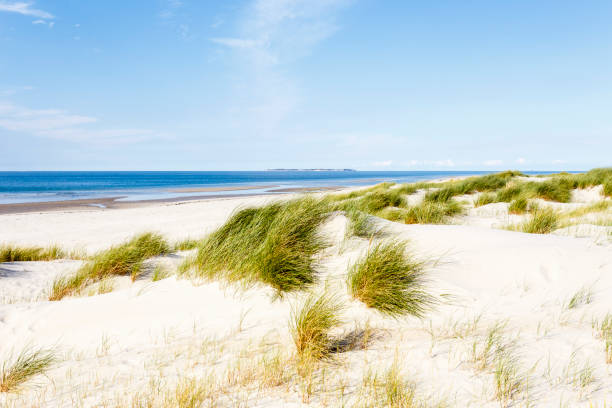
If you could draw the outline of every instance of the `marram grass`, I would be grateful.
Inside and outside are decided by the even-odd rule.
[[[298,307],[292,309],[289,326],[299,360],[303,362],[315,361],[329,357],[332,352],[332,347],[333,339],[330,335],[331,330],[340,325],[342,322],[340,315],[343,309],[342,305],[338,298],[328,292],[319,295],[313,294],[309,295],[303,303]]]
[[[46,247],[48,248],[36,247],[23,247],[11,245],[0,245],[0,263],[7,262],[34,261],[47,261],[66,258],[68,255],[60,248],[56,246]]]
[[[34,377],[43,374],[56,363],[57,360],[54,352],[50,350],[25,348],[13,362],[5,361],[0,368],[0,392],[18,392],[23,389],[26,383]]]
[[[170,252],[168,244],[162,236],[152,233],[144,233],[121,245],[112,247],[95,255],[91,260],[84,265],[72,276],[57,278],[53,283],[48,300],[60,300],[66,296],[78,293],[88,285],[94,283],[111,276],[131,276],[134,281],[141,272],[143,260]]]
[[[260,282],[269,285],[281,293],[302,289],[316,281],[315,261],[314,256],[327,245],[324,239],[318,232],[318,228],[331,214],[328,202],[309,197],[299,199],[271,204],[263,207],[243,209],[234,214],[224,225],[205,239],[200,245],[192,266],[196,275],[207,279],[223,278],[231,282],[243,282],[247,287]]]
[[[548,208],[536,209],[532,212],[531,218],[527,221],[520,225],[520,229],[522,232],[538,234],[546,234],[553,231],[559,227],[560,219],[559,214],[552,209]]]
[[[350,268],[347,279],[347,284],[352,297],[381,312],[393,316],[412,315],[418,317],[422,317],[427,309],[433,304],[433,298],[425,291],[423,264],[406,257],[406,244],[402,242],[378,243],[363,258],[359,260]]]

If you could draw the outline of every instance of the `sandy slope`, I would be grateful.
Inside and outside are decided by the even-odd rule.
[[[367,240],[354,238],[344,242],[345,217],[337,214],[322,229],[333,245],[320,256],[321,279],[346,302],[344,332],[368,325],[375,339],[364,349],[343,353],[327,369],[326,377],[315,380],[313,395],[305,399],[303,380],[294,379],[276,387],[256,386],[246,380],[231,382],[238,364],[243,372],[272,350],[290,359],[291,339],[287,325],[292,307],[302,294],[276,299],[268,288],[256,288],[245,291],[215,283],[197,283],[172,277],[159,281],[117,282],[118,288],[111,293],[49,302],[43,296],[56,274],[72,272],[81,264],[77,261],[64,261],[0,264],[0,358],[27,344],[58,348],[63,361],[34,387],[19,395],[0,395],[0,402],[10,406],[132,406],[134,395],[152,393],[192,377],[202,379],[217,374],[217,381],[226,384],[215,398],[219,406],[320,406],[359,405],[361,384],[369,372],[382,372],[397,361],[403,374],[415,383],[418,396],[431,404],[442,400],[449,406],[501,406],[494,396],[492,367],[479,370],[471,355],[481,347],[491,326],[500,325],[503,339],[517,360],[522,378],[528,380],[528,389],[516,397],[516,406],[601,406],[612,403],[612,365],[605,363],[604,346],[591,325],[612,310],[612,250],[591,240],[552,235],[534,235],[489,228],[484,222],[465,225],[404,225],[381,220],[388,238],[406,239],[417,257],[428,261],[430,288],[440,303],[425,319],[389,319],[348,298],[344,282],[347,267],[370,245]],[[94,251],[145,230],[157,230],[171,239],[201,236],[222,223],[235,207],[265,202],[270,198],[253,197],[117,210],[0,216],[0,241],[24,244],[57,244]],[[582,288],[589,288],[593,299],[570,310],[567,302]],[[176,266],[181,257],[168,257],[161,261]],[[588,383],[579,380],[591,372]]]

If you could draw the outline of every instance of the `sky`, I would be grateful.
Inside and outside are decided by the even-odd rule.
[[[261,170],[269,168],[351,168],[363,170],[583,170],[612,164],[612,1],[566,0],[461,1],[349,0],[133,0],[129,1],[37,0],[0,0],[0,170]]]

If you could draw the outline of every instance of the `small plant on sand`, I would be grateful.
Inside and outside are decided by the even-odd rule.
[[[258,283],[265,283],[276,289],[279,296],[286,292],[302,289],[315,282],[316,276],[314,255],[328,245],[318,231],[318,227],[330,216],[330,208],[327,202],[309,197],[271,204],[263,207],[242,209],[236,213],[220,228],[205,239],[199,246],[193,265],[197,276],[209,279],[221,277],[231,282],[239,281],[248,286]]]
[[[177,242],[173,245],[173,249],[176,251],[184,251],[194,249],[198,246],[198,241],[193,239],[188,238]]]
[[[412,315],[421,318],[425,312],[433,303],[433,298],[424,290],[423,269],[423,264],[409,258],[406,254],[406,244],[402,242],[392,242],[385,244],[378,244],[372,249],[360,260],[350,268],[347,280],[348,287],[351,295],[371,307],[391,316]]]
[[[463,209],[462,205],[456,201],[452,199],[446,202],[431,202],[426,200],[415,206],[408,208],[404,216],[404,222],[407,224],[446,224],[451,216],[461,213]]]
[[[7,262],[36,261],[46,261],[65,258],[68,256],[63,250],[56,246],[52,246],[47,248],[37,247],[21,247],[9,245],[0,245],[0,263]]]
[[[594,325],[597,330],[597,336],[603,340],[605,349],[605,358],[607,364],[612,364],[612,314],[608,312],[600,324],[596,324]]]
[[[346,212],[346,215],[349,221],[346,232],[346,236],[349,237],[353,236],[365,238],[370,238],[381,233],[375,224],[373,217],[368,214],[358,210],[351,210]]]
[[[329,357],[332,351],[333,340],[330,336],[330,331],[340,325],[342,321],[340,317],[343,307],[337,297],[326,292],[320,295],[311,294],[300,307],[292,310],[290,321],[290,329],[300,362],[305,363],[316,361]]]
[[[35,376],[43,374],[55,364],[57,360],[54,351],[40,349],[34,350],[26,348],[21,352],[13,362],[4,362],[0,368],[0,392],[16,392],[20,391],[26,382],[30,380]]]
[[[510,202],[510,204],[508,208],[509,213],[512,214],[523,214],[527,211],[528,207],[528,199],[522,196],[519,196]]]
[[[569,310],[575,309],[579,307],[584,305],[589,304],[593,301],[593,293],[590,288],[584,287],[577,291],[569,300],[565,305],[565,308]]]
[[[491,193],[483,193],[478,196],[478,197],[474,204],[475,207],[479,207],[485,205],[490,204],[495,202],[495,195]]]
[[[500,403],[502,407],[507,407],[517,394],[523,391],[525,381],[521,373],[520,374],[517,358],[507,350],[498,354],[495,359],[495,369],[494,373],[495,387],[495,397]]]
[[[166,267],[160,264],[158,264],[153,271],[152,280],[154,282],[165,279],[170,276],[170,273]]]
[[[560,218],[559,214],[550,208],[545,208],[543,209],[535,209],[532,213],[532,217],[519,227],[522,232],[538,234],[546,234],[552,232],[559,226]]]
[[[140,274],[143,260],[169,252],[169,247],[166,241],[160,235],[151,233],[144,233],[121,245],[113,247],[94,256],[91,261],[85,264],[72,276],[57,278],[53,283],[49,300],[60,300],[66,296],[80,292],[86,286],[112,276],[131,276],[133,280]]]

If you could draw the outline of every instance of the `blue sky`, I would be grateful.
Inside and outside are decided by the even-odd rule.
[[[273,167],[347,167],[368,170],[554,169],[577,170],[612,164],[612,3],[608,1],[489,1],[266,0],[228,1],[162,0],[144,1],[0,0],[0,170],[258,170]]]

